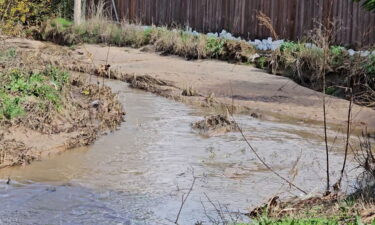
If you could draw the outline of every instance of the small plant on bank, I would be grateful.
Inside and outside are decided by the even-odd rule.
[[[224,43],[225,43],[223,39],[210,37],[210,38],[207,39],[207,43],[206,48],[207,52],[211,55],[212,58],[219,58],[219,56],[223,53],[224,49]]]
[[[0,83],[4,88],[0,94],[1,95],[0,102],[0,118],[10,120],[25,114],[28,104],[32,103],[32,104],[36,103],[39,105],[40,109],[53,107],[54,109],[59,110],[62,105],[61,92],[66,84],[68,83],[69,78],[68,74],[50,66],[41,72],[37,73],[28,73],[18,69],[14,69],[8,72],[1,73]]]

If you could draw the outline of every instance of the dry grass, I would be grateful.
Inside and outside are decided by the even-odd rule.
[[[172,30],[165,27],[157,27],[153,26],[147,27],[142,27],[141,24],[131,23],[125,20],[120,23],[113,22],[105,4],[99,3],[96,7],[92,6],[89,10],[89,18],[79,25],[74,25],[66,26],[60,23],[64,20],[58,19],[47,21],[41,28],[38,37],[43,40],[52,41],[59,44],[68,45],[72,45],[80,43],[104,43],[119,46],[128,46],[137,48],[149,45],[153,45],[155,50],[165,55],[171,54],[180,56],[189,59],[217,58],[239,62],[246,62],[250,61],[252,55],[255,54],[255,50],[250,44],[243,42],[238,43],[221,39],[215,39],[209,38],[205,35],[193,35],[178,28]]]

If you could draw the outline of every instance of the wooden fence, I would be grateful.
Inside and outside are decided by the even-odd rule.
[[[140,22],[146,25],[170,25],[189,26],[200,32],[219,32],[224,29],[234,34],[248,39],[263,38],[271,36],[270,32],[265,27],[260,25],[256,15],[259,10],[271,18],[273,26],[280,38],[292,40],[297,40],[306,35],[319,24],[324,24],[328,21],[334,21],[338,29],[334,38],[336,44],[351,46],[358,46],[373,45],[375,42],[375,13],[368,12],[361,8],[359,3],[355,3],[351,0],[115,0],[117,10],[121,19],[126,19]]]

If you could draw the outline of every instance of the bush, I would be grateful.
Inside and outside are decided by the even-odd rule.
[[[213,37],[209,37],[207,40],[207,42],[206,49],[209,55],[213,58],[219,58],[222,54],[224,50],[224,43],[225,43],[224,39],[217,38]]]
[[[16,0],[18,1],[10,0],[0,0],[0,21],[2,21],[1,27],[1,31],[6,34],[13,35],[18,35],[22,32],[22,27],[38,26],[44,21],[51,17],[53,17],[57,15],[61,15],[68,18],[71,18],[73,5],[72,4],[73,0]],[[19,29],[15,29],[15,27],[19,27]]]

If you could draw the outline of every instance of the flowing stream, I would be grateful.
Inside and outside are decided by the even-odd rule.
[[[94,144],[88,147],[76,149],[27,166],[10,168],[0,170],[0,224],[173,224],[181,204],[181,196],[187,193],[193,181],[193,177],[197,177],[194,187],[181,212],[179,224],[193,224],[200,220],[210,225],[214,220],[233,219],[247,220],[241,214],[248,209],[266,201],[274,195],[289,196],[301,194],[281,181],[264,167],[250,151],[239,133],[231,133],[209,138],[202,137],[192,130],[190,123],[202,119],[201,113],[183,104],[144,92],[128,88],[127,84],[119,81],[107,81],[107,85],[111,86],[118,93],[127,113],[125,120],[119,130],[102,137]],[[325,161],[324,144],[320,136],[322,128],[300,124],[294,125],[262,121],[246,116],[237,116],[238,121],[247,136],[262,157],[276,170],[292,179],[295,183],[309,192],[320,190],[325,186]],[[342,153],[336,152],[331,155],[332,168],[339,168],[342,162]],[[215,207],[224,212],[226,218],[220,218]],[[8,177],[12,178],[10,184],[5,184]]]

